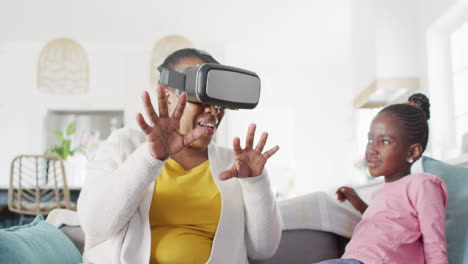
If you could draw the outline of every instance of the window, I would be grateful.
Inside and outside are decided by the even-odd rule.
[[[464,141],[468,141],[468,22],[465,22],[450,35],[452,79],[453,86],[454,110],[456,143],[458,149],[463,153],[468,153],[468,142],[462,142]],[[462,139],[465,135],[465,140]]]

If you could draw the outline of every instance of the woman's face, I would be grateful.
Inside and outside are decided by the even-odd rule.
[[[211,142],[212,138],[224,115],[224,109],[218,109],[213,106],[204,106],[188,102],[187,103],[180,121],[179,133],[184,134],[188,134],[196,128],[198,127],[202,127],[208,130],[208,135],[193,142],[190,146],[194,148],[205,148]],[[182,58],[175,67],[176,72],[188,67],[193,67],[197,65],[205,63],[204,61],[199,58]],[[176,107],[179,100],[174,88],[166,89],[166,94],[169,106],[169,112],[172,114]]]
[[[371,125],[368,137],[368,143],[366,149],[366,158],[370,174],[375,177],[378,176],[385,176],[386,181],[391,181],[396,180],[408,174],[410,166],[407,160],[409,154],[408,145],[399,120],[392,114],[386,112],[382,112],[375,117],[371,124]]]

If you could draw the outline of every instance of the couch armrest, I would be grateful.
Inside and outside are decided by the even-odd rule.
[[[60,232],[61,231],[70,239],[77,248],[81,254],[83,254],[84,248],[84,233],[80,226],[68,226],[64,225],[59,228]]]

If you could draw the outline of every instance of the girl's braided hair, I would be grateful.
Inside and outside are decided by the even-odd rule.
[[[430,106],[429,99],[423,94],[419,93],[411,96],[408,98],[409,103],[401,104],[394,104],[386,107],[379,112],[380,113],[386,112],[394,115],[401,123],[402,128],[403,128],[407,138],[406,138],[409,144],[413,144],[418,143],[422,145],[422,152],[426,149],[429,133],[428,123],[427,121],[431,115],[429,110]]]

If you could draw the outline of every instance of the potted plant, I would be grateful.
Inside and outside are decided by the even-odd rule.
[[[59,143],[58,145],[53,145],[48,149],[46,153],[51,153],[55,154],[61,158],[63,160],[67,160],[67,158],[73,156],[76,152],[80,152],[83,153],[81,149],[81,145],[73,149],[71,147],[72,140],[71,138],[74,133],[75,133],[76,129],[76,122],[72,122],[67,126],[65,136],[62,131],[53,131],[53,132],[57,139]]]
[[[46,154],[53,154],[59,156],[64,162],[67,179],[68,184],[72,186],[81,185],[82,181],[82,176],[85,164],[84,166],[83,162],[87,159],[77,159],[77,153],[85,154],[83,150],[81,145],[80,145],[72,149],[72,137],[76,130],[76,122],[71,122],[67,127],[65,131],[53,131],[59,143],[51,146],[46,152]]]

